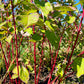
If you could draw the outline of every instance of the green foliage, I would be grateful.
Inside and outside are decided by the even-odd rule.
[[[71,6],[59,6],[55,8],[55,10],[60,11],[67,11],[65,12],[70,11],[74,11]]]
[[[54,30],[49,21],[45,21],[45,25],[47,26],[49,30],[54,31]]]
[[[24,32],[28,32],[30,35],[34,33],[33,32],[32,28],[28,27],[30,28],[25,29]]]
[[[70,23],[70,24],[74,22],[75,21],[75,17],[73,16],[72,18],[70,15],[68,23]]]
[[[53,8],[50,2],[42,2],[44,1],[39,2],[39,0],[35,0],[35,3],[38,8],[42,10],[41,11],[45,17],[47,17],[49,13],[49,12],[53,11]]]
[[[18,2],[18,0],[13,0],[13,4],[16,5]]]
[[[12,37],[12,35],[9,35],[5,40],[10,44]]]
[[[39,17],[38,13],[32,13],[28,15],[22,15],[21,18],[20,22],[27,27],[28,26],[30,26],[36,23],[37,21],[38,23]]]
[[[27,69],[23,66],[19,66],[19,76],[21,80],[25,83],[28,83],[29,77],[29,73]],[[13,73],[14,73],[11,78],[12,79],[14,79],[18,77],[18,75],[17,66],[13,69]]]
[[[52,45],[53,46],[57,49],[58,48],[59,40],[59,36],[57,35],[52,31],[46,30],[46,34],[45,32],[46,36]],[[52,37],[53,37],[53,38],[52,39]]]
[[[32,35],[32,39],[35,41],[39,41],[42,40],[42,36],[36,33]]]
[[[83,68],[84,64],[84,58],[80,57],[79,57],[75,59],[72,65],[74,70],[75,72],[76,70],[76,75],[78,78],[83,75],[84,75],[84,66]]]
[[[15,79],[19,77],[18,76],[17,74],[13,74],[11,78],[11,79]]]
[[[15,66],[15,64],[13,64],[9,66],[8,71],[9,72],[11,72]]]

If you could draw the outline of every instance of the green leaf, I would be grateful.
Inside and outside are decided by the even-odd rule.
[[[74,61],[72,65],[75,72],[76,71],[77,72],[76,75],[78,78],[82,75],[84,75],[84,58],[80,57],[77,57]]]
[[[27,69],[23,66],[19,66],[19,77],[24,83],[28,83],[29,77],[29,73]],[[17,78],[18,76],[17,77],[18,74],[17,69],[17,65],[13,70],[12,72],[14,73],[12,77],[13,78]]]
[[[0,28],[1,30],[1,26],[5,25],[7,22],[7,21],[4,22],[0,24]]]
[[[13,18],[11,14],[8,18],[7,16],[7,20],[9,20]]]
[[[1,26],[1,29],[7,30],[7,27],[3,26]]]
[[[79,2],[73,5],[73,7],[77,6],[77,5],[81,4],[80,0]]]
[[[16,5],[18,1],[19,0],[13,0],[13,4]]]
[[[55,7],[55,10],[59,11],[63,11],[67,12],[68,11],[72,11],[76,10],[74,7],[74,9],[70,6],[58,6],[60,7]]]
[[[44,33],[45,33],[45,30],[41,29],[41,32]]]
[[[71,17],[70,15],[69,20],[70,21],[66,21],[71,24],[72,23],[75,21],[75,17],[73,16]]]
[[[27,65],[28,69],[31,71],[33,71],[33,69],[31,65]]]
[[[10,43],[13,36],[11,35],[9,35],[5,40],[9,43]]]
[[[78,78],[82,75],[84,75],[84,58],[82,58],[81,63],[81,65],[77,65],[77,74],[76,74]]]
[[[32,13],[28,15],[22,15],[21,18],[20,22],[25,26],[28,27],[26,26],[30,26],[36,23],[37,21],[38,23],[39,18],[39,14],[37,13]]]
[[[41,11],[45,17],[47,17],[49,13],[49,12],[53,11],[53,8],[50,2],[46,2],[37,0],[35,0],[35,3],[38,8],[42,10]]]
[[[18,76],[17,74],[13,74],[11,78],[11,79],[15,79],[19,77]]]
[[[13,69],[12,73],[17,74],[18,74],[17,67],[17,66]],[[20,66],[18,66],[19,70],[20,73]]]
[[[5,36],[1,38],[0,39],[1,42],[3,40],[6,39],[6,36]]]
[[[38,10],[32,9],[28,11],[27,10],[27,14],[34,13],[38,12],[36,11]]]
[[[0,31],[0,34],[6,34],[8,32],[6,31]]]
[[[26,1],[31,2],[31,0],[28,0]]]
[[[13,64],[10,66],[9,67],[7,71],[8,72],[12,71],[15,66],[15,64]]]
[[[34,33],[33,32],[32,28],[28,27],[30,28],[25,29],[24,32],[28,32],[30,35]]]
[[[60,79],[63,75],[64,71],[62,67],[61,68],[61,64],[59,64],[56,66],[58,70],[57,73],[55,73],[56,76],[60,75]]]
[[[41,7],[41,9],[45,17],[46,16],[47,17],[49,13],[49,12],[53,11],[53,8],[51,4],[49,3],[51,2],[46,2],[45,5],[45,7]]]
[[[29,77],[29,73],[27,69],[23,66],[22,66],[19,74],[21,74],[19,76],[21,80],[25,83],[28,83]]]
[[[32,39],[28,40],[31,42],[36,42],[36,40]]]
[[[46,36],[52,45],[53,47],[54,45],[57,50],[59,44],[59,40],[60,40],[58,35],[54,35],[56,34],[52,31],[46,30]]]
[[[28,14],[28,19],[27,26],[29,26],[35,24],[39,19],[39,14],[37,13],[33,13],[29,15]]]
[[[26,26],[28,21],[28,15],[23,15],[19,18],[21,19],[20,22],[24,25]]]
[[[4,9],[4,4],[1,4],[0,2],[0,9]]]
[[[54,30],[49,21],[45,21],[45,24],[48,28],[50,30],[54,31]]]
[[[84,0],[80,0],[79,3],[80,4],[84,5]]]
[[[32,35],[32,39],[36,41],[40,41],[42,38],[42,36],[36,33]]]

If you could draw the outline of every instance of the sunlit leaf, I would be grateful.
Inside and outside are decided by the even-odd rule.
[[[27,14],[36,13],[38,11],[36,10],[30,9],[32,10],[27,11]]]
[[[24,25],[26,26],[28,21],[28,15],[23,15],[19,18],[21,18],[20,22]]]
[[[27,69],[23,66],[18,66],[19,69],[19,78],[25,83],[28,83],[29,77],[29,73]],[[17,78],[18,77],[17,74],[18,76],[17,65],[13,70],[12,72],[14,73],[12,77],[12,79]]]
[[[17,74],[13,74],[11,78],[11,79],[15,79],[19,77],[18,76]]]
[[[45,24],[48,28],[50,30],[54,31],[54,30],[49,21],[45,21]]]
[[[5,36],[1,38],[0,39],[1,42],[3,40],[6,39],[6,36]]]
[[[49,13],[49,12],[53,11],[52,4],[51,6],[50,2],[46,2],[48,3],[45,3],[45,7],[41,7],[42,11],[45,17],[46,16],[47,17]]]
[[[0,25],[0,30],[1,28],[1,26],[5,25],[7,22],[6,20],[4,23],[3,21]]]
[[[13,69],[12,73],[17,74],[18,74],[17,67],[17,66]],[[19,70],[20,73],[20,66],[18,66]]]
[[[28,20],[27,25],[29,26],[35,24],[39,19],[39,17],[38,13],[33,13],[29,15],[28,16]]]
[[[62,11],[72,11],[76,10],[73,6],[73,8],[70,6],[58,6],[60,7],[55,7],[55,10]]]
[[[83,75],[84,75],[84,58],[80,57],[79,57],[75,59],[72,65],[75,72],[76,71],[77,72],[76,75],[78,78]]]
[[[39,14],[37,13],[32,13],[28,15],[22,15],[21,18],[20,22],[27,27],[28,26],[35,24],[37,21],[38,23],[39,18]]]
[[[6,31],[0,31],[0,34],[6,34],[8,32]]]
[[[71,24],[72,23],[75,21],[75,17],[73,16],[71,17],[70,15],[69,20],[70,21],[66,21]]]
[[[30,35],[34,33],[33,32],[32,28],[28,27],[30,28],[25,29],[24,32],[28,32]]]
[[[11,42],[12,36],[13,35],[9,35],[5,40],[9,43]]]
[[[19,0],[13,0],[14,5],[16,5],[18,1]]]
[[[50,2],[46,2],[42,1],[40,2],[39,0],[35,0],[35,3],[40,10],[41,8],[41,11],[45,17],[47,17],[49,13],[49,12],[53,11],[53,8]]]
[[[31,65],[27,65],[28,69],[31,71],[33,71],[33,69]]]
[[[27,69],[23,66],[22,66],[20,71],[20,75],[19,76],[22,81],[26,83],[28,83],[29,77],[29,73]]]

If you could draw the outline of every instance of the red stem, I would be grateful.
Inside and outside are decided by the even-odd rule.
[[[23,35],[19,44],[19,48],[24,37]]]
[[[9,60],[8,65],[9,67],[11,60],[10,49],[10,45],[8,43],[8,51],[9,49],[8,56],[8,62]],[[9,77],[11,81],[12,84],[13,82],[13,80],[11,80],[11,75],[9,71]]]
[[[31,52],[31,41],[30,43],[30,54]]]
[[[9,63],[10,53],[10,49],[8,54],[7,52],[8,58],[8,66],[5,68],[8,69]],[[12,84],[13,81],[11,79],[11,74],[9,72],[9,77],[11,81]],[[2,21],[3,23],[3,14],[1,12]],[[7,27],[8,29],[8,25],[7,23]],[[5,3],[5,2],[4,1],[4,3]],[[6,46],[7,46],[7,45],[6,44]],[[8,49],[7,48],[7,50],[8,50]],[[4,53],[4,55],[5,55],[5,54]]]
[[[17,67],[18,77],[19,75],[19,71],[18,64],[19,66],[18,61],[18,49],[17,44],[17,40],[16,27],[14,15],[14,10],[13,1],[11,0],[12,11],[13,21],[15,33],[15,39],[16,51],[16,61]],[[20,84],[20,81],[17,83]]]
[[[14,60],[14,54],[13,43],[13,39],[11,40],[12,46],[12,57]]]
[[[14,60],[14,54],[13,43],[13,39],[11,40],[12,46],[12,57]],[[15,79],[16,83],[17,84],[17,79]]]
[[[58,76],[56,77],[55,78],[50,84],[51,84],[55,83],[55,80],[57,84],[57,81],[56,81],[58,78]]]
[[[35,78],[34,81],[35,79],[35,84],[36,84],[36,42],[34,42],[34,68],[35,74]],[[33,24],[33,34],[35,34],[34,26],[35,27]]]
[[[34,65],[35,77],[34,79],[35,83],[36,84],[36,42],[34,42]],[[33,27],[33,34],[35,34],[34,24]],[[31,4],[33,1],[31,0]]]
[[[8,69],[8,64],[6,59],[5,54],[3,50],[1,42],[0,41],[0,46],[2,51],[5,62],[6,66],[6,69]]]
[[[42,61],[43,54],[43,50],[44,38],[45,35],[43,33],[43,36],[42,47],[41,55],[40,62],[39,70],[37,80],[37,84],[38,84],[40,74]]]

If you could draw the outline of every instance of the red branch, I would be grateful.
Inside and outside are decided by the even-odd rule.
[[[43,54],[43,50],[44,38],[45,35],[43,33],[43,36],[42,47],[41,55],[40,62],[39,70],[37,80],[37,84],[38,84],[40,74],[42,61]]]
[[[19,73],[18,62],[18,49],[17,44],[17,40],[16,27],[14,14],[14,10],[13,1],[11,0],[12,11],[13,21],[15,33],[15,39],[16,51],[16,57],[17,69],[18,75],[19,77]],[[20,84],[20,79],[18,83],[19,84]]]
[[[3,54],[6,66],[6,69],[8,69],[8,64],[6,59],[5,54],[3,50],[1,42],[0,41],[0,46]]]
[[[34,68],[35,74],[35,78],[34,81],[35,79],[35,84],[36,84],[36,42],[34,42]],[[35,34],[34,26],[35,27],[33,24],[33,34]]]

